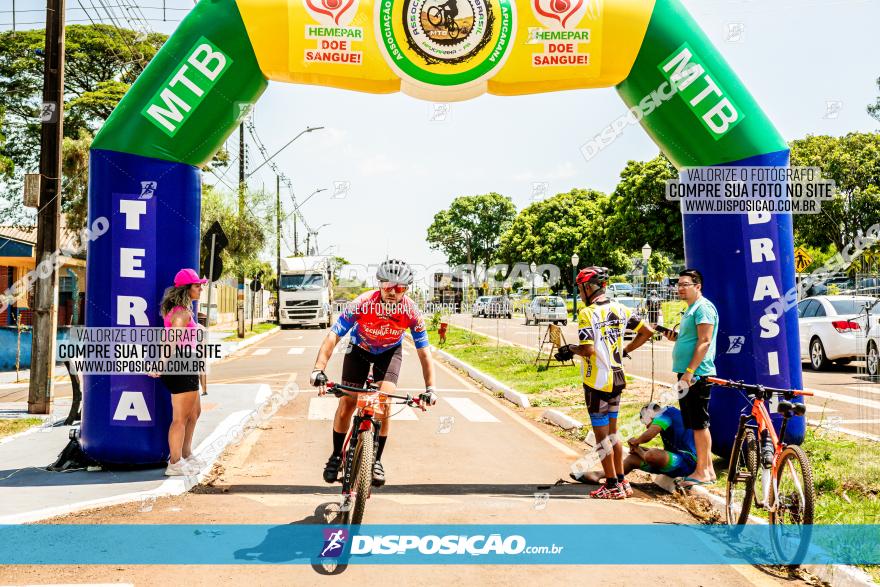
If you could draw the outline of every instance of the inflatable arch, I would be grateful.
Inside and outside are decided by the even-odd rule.
[[[485,93],[509,95],[614,86],[646,130],[676,166],[743,165],[788,166],[787,145],[743,85],[677,0],[200,0],[135,83],[93,141],[90,162],[89,219],[109,218],[110,231],[89,244],[87,326],[161,326],[157,302],[179,267],[199,267],[200,171],[267,87],[268,80],[321,85],[373,93],[401,92],[439,102],[466,99]],[[721,312],[717,364],[720,375],[780,387],[802,386],[796,311],[788,310],[770,330],[758,322],[772,300],[762,299],[760,284],[772,280],[780,293],[794,288],[793,244],[791,215],[683,215],[687,263],[704,271],[706,294]],[[86,376],[81,442],[88,456],[107,464],[158,463],[168,458],[166,434],[171,415],[170,401],[160,381],[144,376],[92,376]],[[713,439],[718,453],[729,452],[744,397],[718,389],[711,402]],[[789,428],[789,441],[800,442],[804,433],[804,418],[795,418]]]

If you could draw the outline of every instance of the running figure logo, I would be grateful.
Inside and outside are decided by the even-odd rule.
[[[323,530],[324,536],[324,546],[319,556],[322,558],[337,558],[342,554],[346,542],[348,538],[348,531],[344,529],[336,529],[328,528]]]
[[[739,354],[743,348],[745,340],[745,336],[729,336],[729,349],[727,350],[727,354]]]

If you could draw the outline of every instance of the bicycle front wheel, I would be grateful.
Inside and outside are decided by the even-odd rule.
[[[440,26],[443,21],[443,14],[441,9],[437,6],[433,6],[428,9],[427,14],[428,19],[431,24],[436,27]]]
[[[372,470],[374,458],[374,438],[372,429],[358,433],[358,441],[353,462],[353,468],[354,476],[352,484],[353,497],[349,519],[352,525],[361,524],[365,510],[366,502],[370,493],[372,481]]]
[[[775,526],[771,532],[771,540],[774,550],[784,564],[799,564],[809,545],[809,539],[813,522],[815,499],[812,468],[806,453],[799,445],[789,445],[780,454],[777,470],[775,493],[768,521]]]
[[[736,439],[731,454],[728,472],[726,499],[726,522],[731,525],[739,525],[747,523],[754,496],[754,490],[757,471],[758,452],[756,439],[753,430],[749,428],[742,428]]]

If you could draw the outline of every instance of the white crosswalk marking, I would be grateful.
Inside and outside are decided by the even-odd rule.
[[[252,354],[252,356],[262,356],[266,355],[271,352],[272,348],[258,348],[260,349],[255,349]]]
[[[478,405],[470,398],[449,397],[444,399],[458,412],[466,419],[472,422],[500,422],[492,414]]]
[[[328,421],[333,419],[339,401],[334,397],[316,397],[310,399],[308,413],[308,420],[323,420]],[[392,420],[409,421],[417,421],[418,417],[413,409],[407,406],[397,405],[391,406]]]
[[[482,423],[496,423],[500,421],[469,398],[452,398],[444,398],[463,418],[471,422]],[[309,401],[307,418],[311,420],[328,421],[333,420],[338,403],[337,397],[312,397]],[[397,404],[389,406],[393,421],[416,421],[423,419],[434,420],[435,416],[423,414],[419,416],[419,412],[411,407]]]
[[[304,347],[292,347],[288,350],[287,354],[290,355],[299,355],[304,353],[305,349]]]
[[[316,397],[310,399],[309,405],[308,416],[308,420],[333,420],[338,402],[338,400],[334,397],[329,398],[325,397]]]

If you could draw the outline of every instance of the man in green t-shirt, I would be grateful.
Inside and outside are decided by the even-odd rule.
[[[672,369],[677,374],[683,390],[679,402],[685,428],[693,430],[697,459],[696,470],[689,476],[684,477],[680,486],[684,488],[713,483],[716,477],[711,458],[711,436],[709,430],[709,410],[710,386],[707,377],[716,375],[714,362],[718,327],[718,312],[714,305],[702,295],[703,276],[697,269],[686,269],[680,273],[677,286],[679,298],[688,305],[683,315],[678,332],[667,331],[666,337],[675,343],[672,354]]]

